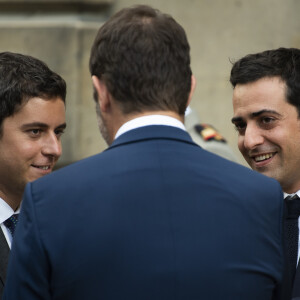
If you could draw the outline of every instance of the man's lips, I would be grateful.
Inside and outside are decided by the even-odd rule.
[[[249,162],[254,168],[259,167],[263,167],[268,165],[273,159],[277,153],[278,152],[269,152],[267,153],[258,153],[260,154],[249,153],[249,157],[251,160],[251,162]]]
[[[267,154],[263,154],[252,156],[251,158],[255,160],[255,162],[259,162],[267,160],[273,157],[276,153],[265,153]]]
[[[36,165],[32,164],[31,166],[42,170],[51,170],[51,165]]]

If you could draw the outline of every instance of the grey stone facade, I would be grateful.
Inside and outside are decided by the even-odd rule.
[[[300,47],[300,0],[184,0],[154,0],[150,1],[118,0],[0,0],[0,51],[10,51],[33,55],[43,60],[54,70],[63,76],[68,83],[67,106],[67,129],[63,139],[63,155],[59,163],[63,165],[102,151],[106,146],[98,131],[92,96],[92,86],[88,66],[90,48],[98,28],[111,14],[123,7],[138,4],[148,4],[172,15],[186,30],[191,46],[192,68],[198,82],[191,106],[199,114],[201,121],[213,124],[225,136],[236,153],[238,153],[236,143],[237,135],[230,122],[232,115],[232,108],[231,104],[232,90],[228,81],[231,65],[229,60],[237,59],[246,54],[278,47]]]

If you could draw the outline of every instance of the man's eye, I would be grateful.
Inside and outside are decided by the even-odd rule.
[[[42,132],[42,130],[40,129],[28,129],[27,131],[26,129],[26,134],[31,138],[39,138],[41,136]]]
[[[234,125],[236,130],[240,132],[241,131],[243,131],[246,127],[246,123],[240,122],[242,123],[235,123]]]
[[[41,130],[39,129],[31,129],[29,132],[34,135],[36,135],[40,134]]]
[[[56,131],[55,129],[55,134],[59,137],[64,133],[64,129],[57,129]]]
[[[262,123],[267,124],[268,124],[274,121],[274,118],[269,117],[265,117],[262,119]]]

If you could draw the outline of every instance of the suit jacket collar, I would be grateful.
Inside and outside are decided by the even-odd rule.
[[[123,134],[116,139],[111,145],[108,149],[110,149],[121,145],[143,140],[156,139],[169,139],[176,140],[187,143],[191,144],[196,145],[192,140],[189,134],[185,131],[176,127],[171,126],[159,125],[152,125],[150,126],[146,126],[137,128],[129,131]]]

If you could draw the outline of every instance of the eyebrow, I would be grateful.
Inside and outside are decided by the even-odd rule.
[[[50,126],[46,124],[41,122],[33,122],[31,123],[27,123],[22,125],[21,128],[21,129],[25,130],[33,127],[46,128],[47,128]],[[67,125],[65,124],[67,123],[63,123],[56,127],[57,130],[57,128],[64,129],[65,129]]]
[[[269,113],[274,114],[280,116],[281,114],[276,111],[272,110],[264,109],[257,112],[253,112],[251,115],[252,117],[256,117],[260,115],[265,113]]]
[[[241,117],[233,117],[231,120],[232,123],[237,123],[242,121],[244,119]]]
[[[259,116],[265,113],[269,113],[274,114],[278,116],[281,116],[281,114],[276,111],[267,109],[264,109],[256,112],[254,112],[250,114],[251,118],[254,118]],[[243,120],[243,118],[238,116],[237,117],[233,117],[231,120],[232,123],[242,122]]]

